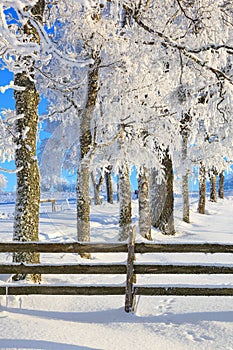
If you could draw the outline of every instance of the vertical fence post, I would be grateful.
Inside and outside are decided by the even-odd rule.
[[[125,312],[129,312],[133,311],[133,284],[136,280],[135,281],[134,270],[134,256],[135,258],[134,251],[135,243],[136,231],[136,227],[135,224],[130,232],[128,247],[127,269],[126,283],[125,300]]]
[[[52,204],[52,212],[56,212],[56,203],[55,199],[53,200],[51,200]]]

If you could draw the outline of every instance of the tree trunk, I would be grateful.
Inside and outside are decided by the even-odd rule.
[[[78,241],[82,241],[89,242],[90,240],[90,214],[89,191],[89,175],[90,161],[88,158],[82,160],[79,164],[78,168],[77,187],[77,215],[78,237]]]
[[[17,137],[15,141],[17,146],[15,157],[15,163],[18,170],[17,175],[16,202],[15,206],[14,229],[13,240],[20,241],[39,241],[39,216],[40,194],[40,180],[38,164],[36,153],[38,122],[38,112],[39,96],[34,81],[34,72],[32,66],[26,71],[15,75],[15,86],[21,86],[25,89],[21,91],[16,90],[14,94],[16,103],[16,114],[23,116],[16,120],[16,133]],[[13,262],[39,263],[40,259],[39,253],[13,253]],[[42,22],[45,4],[44,0],[39,0],[36,5],[31,8],[31,15]],[[32,42],[41,43],[36,29],[35,29],[28,20],[23,29]],[[33,274],[28,277],[35,283],[41,281],[41,274]],[[18,280],[23,279],[27,276],[23,274],[18,274],[13,276],[13,280]],[[26,63],[31,57],[22,57],[21,59]]]
[[[150,203],[150,194],[149,181],[149,177],[148,170],[144,167],[142,167],[140,174],[139,172],[138,181],[138,188],[139,210],[139,229],[141,236],[149,240],[152,240],[151,233],[151,224]]]
[[[174,204],[173,181],[173,171],[172,162],[167,149],[164,153],[164,157],[162,161],[163,167],[164,165],[165,177],[164,181],[159,185],[156,178],[157,172],[153,170],[152,172],[151,209],[151,218],[152,226],[161,230],[162,234],[167,235],[175,235],[174,220]]]
[[[119,195],[119,174],[117,177],[117,194],[116,192],[117,202],[121,201],[120,200]]]
[[[102,175],[101,177],[100,175],[98,183],[96,183],[96,180],[94,175],[92,171],[91,173],[91,178],[94,191],[94,203],[95,205],[99,205],[101,204],[100,193],[100,189],[104,179]]]
[[[224,199],[224,172],[222,171],[219,175],[219,187],[218,192],[219,198]]]
[[[185,173],[182,177],[182,186],[183,206],[183,221],[187,223],[190,223],[190,211],[189,198],[188,179],[188,172],[186,168],[185,169]],[[186,137],[182,135],[182,161],[184,165],[186,163],[187,155],[187,149],[188,137]]]
[[[88,85],[87,100],[86,105],[80,116],[80,157],[78,165],[77,176],[77,185],[76,189],[77,201],[77,236],[79,241],[90,242],[90,214],[89,191],[90,160],[88,154],[90,147],[92,143],[91,124],[92,115],[95,108],[97,98],[98,90],[98,77],[100,61],[99,52],[92,51],[92,57],[95,61],[93,65],[90,65],[88,75]],[[79,254],[85,258],[89,258],[91,254]]]
[[[127,164],[125,163],[119,172],[119,205],[120,209],[119,220],[119,241],[124,241],[128,239],[131,228],[131,192],[130,183],[129,172]]]
[[[213,202],[217,202],[217,175],[215,171],[211,171],[210,176],[210,201]]]
[[[206,194],[206,173],[205,166],[202,164],[201,163],[199,170],[199,200],[198,209],[198,213],[203,214],[205,214],[205,210]]]
[[[107,202],[111,204],[113,204],[113,194],[112,181],[111,174],[112,166],[108,166],[107,171],[105,171],[105,179],[107,195]]]
[[[188,112],[182,112],[181,116],[180,125],[180,133],[182,137],[182,162],[185,166],[184,173],[182,177],[182,186],[183,208],[183,221],[189,223],[190,221],[190,210],[189,199],[188,178],[188,171],[186,167],[187,155],[188,143],[188,139],[190,134],[190,130],[192,118],[192,115]]]

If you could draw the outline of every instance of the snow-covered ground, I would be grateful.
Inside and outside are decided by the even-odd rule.
[[[125,314],[124,309],[124,296],[7,296],[0,296],[0,349],[53,349],[114,350],[149,349],[164,350],[168,349],[181,350],[207,349],[212,350],[233,350],[233,297],[138,297],[136,314]],[[154,229],[153,236],[155,242],[221,242],[233,244],[233,197],[228,196],[225,200],[219,200],[217,204],[207,202],[207,215],[201,215],[196,212],[197,198],[192,198],[191,224],[186,224],[181,221],[181,208],[180,199],[176,199],[176,223],[177,235],[173,237],[164,237]],[[57,242],[74,241],[76,236],[76,217],[74,204],[65,201],[58,204],[58,212],[51,213],[51,203],[41,205],[40,226],[40,240]],[[118,204],[111,205],[105,204],[101,206],[92,207],[91,222],[92,242],[117,242]],[[138,283],[164,285],[221,285],[233,287],[233,275],[208,276],[172,275],[149,276],[138,277]],[[205,263],[233,265],[233,254],[148,254],[137,256],[137,261],[193,263]],[[84,284],[97,283],[124,284],[125,276],[81,275],[54,276],[46,275],[43,279],[43,283],[76,283]],[[14,204],[0,205],[0,241],[10,241],[12,237],[13,216]],[[57,263],[82,261],[76,254],[42,254],[41,261]],[[92,262],[126,261],[126,254],[92,254]],[[133,222],[138,223],[137,201],[133,201]],[[11,254],[0,254],[1,262],[11,261]],[[1,284],[5,283],[9,277],[0,275]],[[137,241],[143,240],[137,234]]]

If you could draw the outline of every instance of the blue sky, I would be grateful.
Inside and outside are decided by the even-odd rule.
[[[0,92],[0,104],[1,108],[14,108],[14,104],[15,104],[14,100],[13,93],[12,89],[8,89],[4,94]],[[13,81],[13,74],[8,71],[8,70],[5,69],[0,71],[0,85],[3,86],[8,84],[12,79]],[[1,62],[0,60],[0,64],[1,66]]]

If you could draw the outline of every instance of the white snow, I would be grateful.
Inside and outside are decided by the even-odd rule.
[[[0,349],[12,349],[101,350],[140,350],[164,350],[168,349],[181,350],[233,350],[233,297],[144,297],[138,297],[136,313],[127,315],[124,311],[124,296],[7,296],[0,296]],[[153,236],[155,242],[179,243],[216,242],[233,243],[233,197],[229,196],[224,200],[220,200],[216,203],[207,202],[208,215],[201,215],[196,212],[198,198],[192,197],[191,225],[181,222],[181,200],[176,198],[176,213],[175,218],[177,233],[176,237],[164,237],[154,229]],[[58,207],[58,211],[52,213],[50,203],[42,204],[40,219],[40,241],[66,242],[76,240],[76,216],[74,204],[69,204],[64,200]],[[118,205],[105,205],[92,207],[91,222],[92,242],[117,242]],[[233,277],[229,275],[205,276],[175,275],[162,275],[154,276],[139,276],[137,282],[141,284],[176,285],[217,285],[233,287]],[[232,254],[158,254],[137,255],[137,262],[186,263],[224,264],[233,265]],[[43,283],[92,284],[124,284],[125,276],[101,275],[56,275],[58,276],[46,275],[43,279]],[[11,241],[13,226],[12,212],[15,208],[12,204],[0,205],[0,211],[7,214],[0,218],[0,242]],[[81,262],[80,257],[75,254],[42,254],[41,262],[70,263]],[[122,262],[126,260],[126,254],[92,254],[92,263]],[[11,254],[0,254],[0,262],[11,262]],[[133,222],[137,223],[137,201],[133,201]],[[9,276],[0,275],[1,285],[5,284]],[[143,240],[137,234],[137,241]]]

